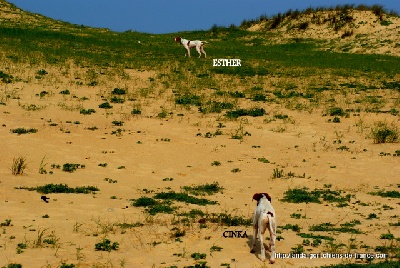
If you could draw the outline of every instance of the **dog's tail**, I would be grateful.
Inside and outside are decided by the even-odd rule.
[[[204,41],[200,41],[203,43],[208,43],[210,42]]]

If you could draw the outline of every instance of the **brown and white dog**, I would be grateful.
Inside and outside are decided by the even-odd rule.
[[[207,41],[203,41],[197,40],[191,41],[180,37],[176,37],[174,40],[177,42],[182,44],[186,50],[185,56],[188,55],[186,56],[190,57],[190,49],[192,48],[196,48],[196,49],[199,54],[199,58],[201,57],[201,53],[203,53],[206,58],[206,52],[205,52],[203,47],[204,45],[204,43],[208,43]]]
[[[270,259],[270,263],[275,263],[275,252],[276,230],[277,225],[276,220],[276,214],[274,209],[271,204],[272,198],[266,193],[257,193],[253,195],[253,200],[257,200],[257,205],[254,216],[253,221],[253,228],[254,226],[253,235],[253,240],[252,247],[250,252],[253,253],[255,252],[256,243],[257,235],[260,239],[261,253],[261,260],[265,262],[265,250],[263,241],[265,232],[268,227],[270,235],[270,253],[271,251]]]

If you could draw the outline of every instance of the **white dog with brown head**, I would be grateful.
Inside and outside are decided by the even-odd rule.
[[[196,48],[196,49],[199,54],[199,58],[201,57],[201,53],[203,53],[206,58],[206,52],[205,52],[203,47],[204,45],[204,43],[208,43],[207,41],[203,41],[197,40],[191,41],[180,37],[176,37],[174,40],[179,43],[181,43],[186,50],[185,56],[188,55],[186,56],[190,57],[190,49],[192,48]]]
[[[270,259],[270,263],[275,263],[275,253],[276,231],[276,225],[277,227],[276,218],[276,214],[274,209],[271,204],[271,197],[266,193],[257,193],[253,195],[253,200],[257,200],[257,205],[254,216],[253,221],[254,228],[253,237],[253,241],[251,251],[253,254],[255,251],[257,236],[260,240],[261,252],[261,260],[265,262],[265,250],[263,241],[264,239],[264,234],[267,228],[268,228],[270,235],[270,250],[271,254]]]

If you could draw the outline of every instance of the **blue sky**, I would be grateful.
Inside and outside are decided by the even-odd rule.
[[[346,4],[364,4],[369,5],[378,4],[389,10],[393,10],[400,14],[400,0],[299,0],[139,0],[22,0],[7,0],[25,10],[72,23],[95,27],[108,28],[115,31],[121,31],[132,30],[156,34],[163,33],[170,33],[179,31],[204,30],[211,28],[215,24],[220,26],[239,25],[245,19],[252,19],[264,14],[269,16],[292,9],[302,10],[311,7],[329,7]]]

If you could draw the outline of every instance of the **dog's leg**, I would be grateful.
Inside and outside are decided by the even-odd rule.
[[[266,257],[265,256],[264,237],[265,228],[265,224],[268,224],[264,221],[266,220],[262,216],[259,218],[258,227],[258,234],[260,242],[261,254],[260,259],[263,261],[265,261]]]
[[[196,46],[196,50],[199,54],[199,59],[201,56],[201,46]]]
[[[204,48],[205,47],[201,46],[200,50],[205,56],[206,59],[206,51],[205,53]]]
[[[189,59],[190,57],[190,48],[187,48],[187,53]]]
[[[253,223],[253,238],[252,247],[250,252],[253,253],[255,252],[256,245],[257,235],[258,227],[257,223]]]
[[[271,253],[270,262],[272,265],[275,261],[275,253],[276,245],[275,247],[276,237],[276,219],[273,217],[268,217],[269,219],[269,225],[270,241],[270,251]]]

